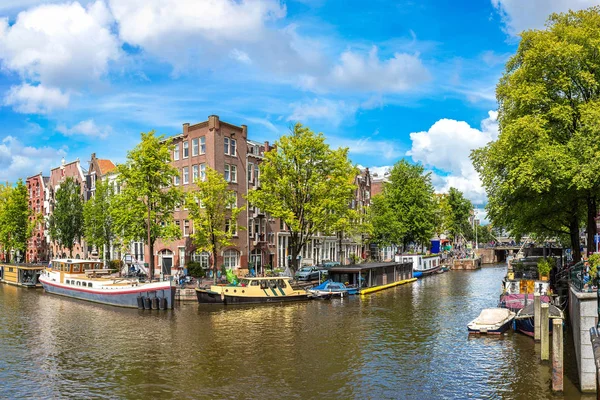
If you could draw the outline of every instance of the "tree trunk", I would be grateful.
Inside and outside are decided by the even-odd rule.
[[[295,244],[294,244],[290,246],[291,253],[291,257],[290,264],[292,270],[292,274],[295,274],[297,271],[299,266],[298,263],[298,258],[299,250],[297,245]]]
[[[569,224],[569,232],[572,250],[573,260],[575,263],[581,261],[581,256],[579,236],[579,226],[578,221],[577,214],[575,211],[571,217],[571,220]]]
[[[344,259],[343,255],[344,255],[342,247],[343,236],[343,232],[339,230],[338,235],[339,245],[339,249],[338,253],[339,255],[339,259],[340,265],[344,265]]]
[[[213,246],[213,281],[216,286],[217,282],[217,270],[218,272],[217,265],[217,250],[216,246]]]
[[[588,193],[587,202],[587,224],[586,228],[587,234],[587,254],[588,256],[596,251],[596,246],[594,241],[594,237],[596,233],[596,223],[595,219],[597,214],[597,207],[596,198],[592,195]]]

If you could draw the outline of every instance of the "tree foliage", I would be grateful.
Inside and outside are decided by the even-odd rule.
[[[223,175],[211,168],[206,168],[206,180],[198,179],[195,183],[197,188],[186,195],[186,206],[189,211],[189,217],[193,224],[194,231],[191,236],[194,244],[200,249],[212,253],[212,260],[213,276],[216,283],[217,275],[217,257],[219,250],[232,244],[231,240],[237,232],[237,217],[244,207],[238,207],[236,192],[228,189],[228,184]]]
[[[115,233],[112,213],[114,192],[113,187],[107,180],[96,182],[94,196],[84,204],[84,232],[87,243],[96,246],[99,252],[103,251],[104,246],[110,246],[115,238]],[[102,257],[107,260],[106,253]]]
[[[35,215],[28,205],[28,194],[26,186],[20,178],[15,186],[11,186],[8,184],[0,185],[0,243],[8,254],[11,250],[18,251],[22,254],[26,253],[27,243],[31,236],[36,223],[40,223],[41,215]],[[29,217],[34,216],[34,218]]]
[[[447,201],[449,213],[447,217],[447,230],[449,234],[455,237],[461,235],[466,238],[470,238],[472,235],[472,228],[469,219],[470,216],[473,211],[473,206],[471,202],[464,197],[463,193],[455,188],[451,187],[447,195]]]
[[[55,202],[54,209],[49,219],[49,225],[50,237],[62,247],[67,248],[71,258],[75,241],[81,241],[84,231],[83,203],[80,184],[71,177],[67,177],[60,185],[55,194]]]
[[[289,135],[283,136],[276,143],[274,149],[266,153],[264,161],[260,164],[261,180],[261,188],[249,192],[248,201],[274,217],[283,220],[290,230],[289,247],[291,251],[291,266],[294,271],[298,268],[298,256],[308,241],[319,232],[326,232],[339,223],[341,218],[345,218],[355,189],[354,179],[358,171],[349,161],[347,148],[332,149],[326,144],[323,134],[314,132],[298,123],[294,126]]]
[[[473,153],[472,158],[488,194],[488,214],[494,223],[509,228],[514,235],[532,233],[539,237],[553,237],[569,233],[575,259],[579,259],[579,225],[585,219],[589,236],[595,231],[594,220],[600,184],[600,177],[595,170],[600,160],[600,143],[597,139],[600,130],[600,9],[596,7],[586,10],[550,15],[546,30],[523,31],[517,52],[507,63],[506,70],[497,87],[500,133],[498,140]]]
[[[436,222],[436,204],[434,198],[434,192],[429,173],[425,173],[424,168],[420,165],[411,165],[404,159],[395,164],[390,172],[389,181],[384,186],[382,193],[374,197],[372,206],[373,218],[374,240],[381,245],[401,245],[405,248],[410,242],[425,243],[429,241],[434,233]]]
[[[122,239],[126,242],[144,240],[149,248],[150,252],[150,274],[152,278],[154,271],[154,244],[158,238],[168,240],[178,238],[181,234],[180,229],[174,224],[173,211],[178,204],[182,202],[183,196],[179,188],[171,186],[174,178],[180,172],[170,164],[170,149],[169,145],[162,136],[156,136],[154,130],[147,133],[141,133],[141,142],[132,150],[128,152],[126,162],[117,166],[118,181],[121,186],[121,193],[115,196],[112,217],[115,229],[122,235]]]

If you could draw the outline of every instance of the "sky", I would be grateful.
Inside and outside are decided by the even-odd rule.
[[[498,137],[495,87],[509,57],[516,51],[521,30],[543,28],[548,14],[598,5],[600,0],[457,0],[449,3],[436,0],[339,0],[120,0],[76,1],[0,0],[0,181],[13,182],[60,165],[61,159],[89,161],[91,152],[119,163],[139,141],[140,133],[153,129],[168,136],[181,132],[182,123],[198,123],[214,113],[228,123],[248,125],[249,139],[274,142],[298,121],[325,135],[330,145],[348,147],[352,161],[379,174],[402,158],[426,166],[439,193],[456,186],[479,208],[486,203],[485,191],[469,160],[470,151]]]

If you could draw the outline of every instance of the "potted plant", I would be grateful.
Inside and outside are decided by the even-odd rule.
[[[540,279],[544,281],[548,280],[551,267],[550,263],[547,258],[543,258],[539,260],[538,261],[537,266]]]

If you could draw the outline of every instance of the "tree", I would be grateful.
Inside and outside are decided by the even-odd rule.
[[[354,181],[357,172],[348,159],[348,148],[332,149],[326,144],[323,134],[314,132],[298,123],[294,126],[289,135],[280,137],[273,150],[266,153],[264,161],[260,164],[261,180],[261,187],[248,193],[248,201],[276,218],[280,218],[289,228],[289,246],[291,253],[291,269],[297,271],[299,264],[298,257],[304,247],[317,233],[326,231],[335,225],[348,208],[355,188]]]
[[[128,152],[126,163],[117,165],[118,181],[122,188],[121,193],[115,196],[112,216],[114,223],[115,230],[121,233],[124,241],[129,242],[145,238],[149,251],[149,277],[153,280],[154,272],[154,245],[158,237],[167,240],[179,238],[181,234],[180,229],[174,223],[173,211],[177,205],[181,203],[183,196],[179,188],[172,187],[174,177],[180,173],[176,168],[170,165],[170,148],[163,136],[156,136],[154,130],[147,133],[141,133],[141,142],[132,150]]]
[[[115,238],[114,224],[112,214],[114,191],[112,185],[107,181],[97,181],[96,188],[93,197],[84,204],[84,233],[88,244],[96,246],[99,252],[103,252],[106,245],[106,251],[101,257],[108,262],[109,254],[108,249]]]
[[[547,29],[522,32],[518,51],[507,63],[506,70],[497,87],[500,133],[498,140],[473,153],[472,158],[488,193],[488,214],[495,224],[509,227],[513,234],[532,233],[539,237],[569,235],[575,260],[579,259],[579,225],[584,220],[588,233],[588,242],[593,242],[598,197],[600,190],[600,177],[593,171],[600,159],[600,143],[597,139],[600,125],[600,8],[594,7],[586,10],[551,15],[547,23]]]
[[[80,185],[71,177],[67,177],[63,183],[61,183],[55,194],[55,204],[54,209],[49,219],[50,237],[62,247],[69,249],[69,256],[72,257],[72,251],[75,241],[80,241],[83,235],[84,220],[83,215],[83,204]]]
[[[6,252],[6,259],[10,260],[10,251],[15,250],[25,255],[28,241],[32,234],[35,224],[39,222],[40,216],[32,219],[30,218],[33,214],[28,205],[28,194],[26,186],[20,178],[15,186],[3,185],[0,186],[0,240]]]
[[[212,252],[212,264],[214,281],[217,282],[217,257],[220,249],[231,245],[231,241],[237,231],[237,217],[244,207],[238,207],[236,192],[228,189],[228,184],[223,175],[211,168],[206,168],[206,180],[197,179],[195,183],[197,188],[187,194],[186,203],[194,230],[191,236],[194,243],[199,249]]]
[[[447,229],[450,234],[456,238],[457,236],[462,235],[464,237],[471,236],[472,229],[468,219],[473,211],[473,206],[471,202],[464,197],[463,193],[452,187],[449,190],[447,197],[448,210],[449,212],[447,220]]]
[[[390,173],[389,180],[385,185],[382,193],[373,198],[373,220],[374,238],[380,245],[402,245],[404,250],[410,242],[426,244],[434,233],[436,221],[436,206],[433,187],[429,173],[425,173],[423,166],[410,164],[405,160],[401,160],[395,164]]]

